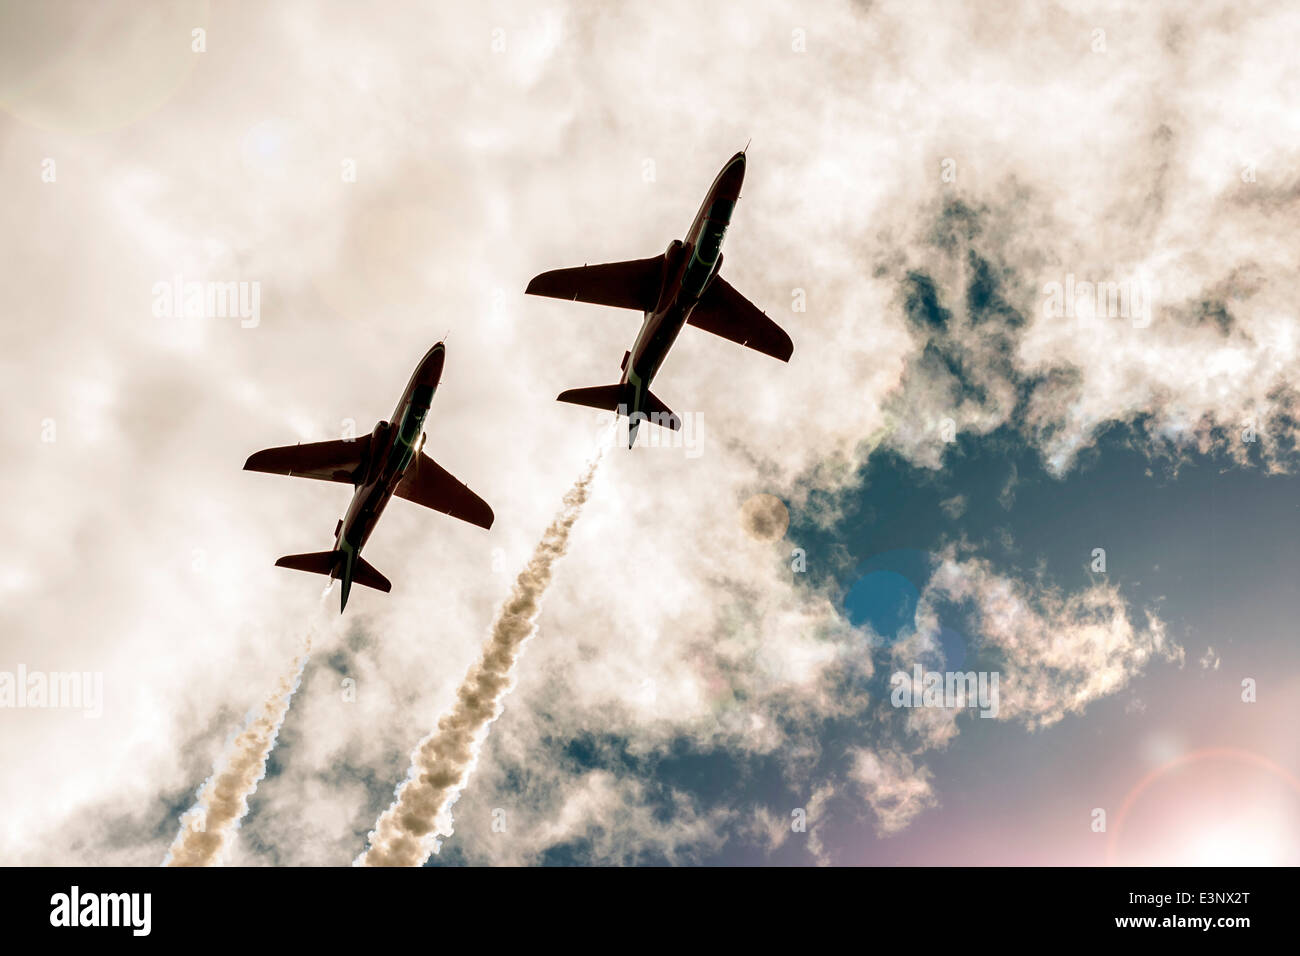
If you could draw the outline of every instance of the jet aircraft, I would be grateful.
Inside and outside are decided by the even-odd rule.
[[[350,507],[335,527],[335,545],[330,551],[282,556],[275,566],[322,574],[341,582],[340,614],[345,608],[353,582],[388,593],[392,583],[359,555],[391,497],[395,495],[486,529],[492,526],[495,514],[486,502],[422,452],[426,436],[422,431],[445,361],[445,343],[439,342],[429,350],[416,368],[389,422],[381,420],[370,434],[357,438],[278,447],[256,452],[244,463],[245,470],[348,483],[355,487]]]
[[[743,150],[729,160],[714,181],[684,239],[672,241],[662,255],[650,258],[547,271],[532,278],[525,293],[643,311],[644,321],[631,349],[623,355],[621,379],[617,384],[567,390],[558,395],[558,401],[618,412],[629,417],[629,448],[634,444],[640,421],[647,420],[676,430],[682,426],[679,418],[648,388],[684,325],[689,324],[786,362],[794,351],[790,336],[718,274],[723,260],[720,250],[744,176],[747,159]]]

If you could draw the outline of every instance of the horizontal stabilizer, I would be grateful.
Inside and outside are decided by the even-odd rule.
[[[394,491],[397,496],[485,529],[491,528],[495,514],[485,501],[421,451],[418,457],[409,467]]]
[[[362,557],[358,556],[354,560],[353,582],[374,589],[384,592],[391,592],[391,582],[379,572]]]
[[[533,278],[526,289],[525,293],[647,312],[653,310],[658,300],[664,277],[664,260],[662,255],[651,258],[601,264],[555,270],[543,273]]]
[[[628,388],[621,384],[608,385],[565,390],[557,397],[557,401],[605,410],[614,411],[621,405],[626,405],[628,401]]]
[[[675,430],[681,430],[681,421],[679,417],[652,393],[647,390],[644,395],[644,406],[642,410],[648,422]]]
[[[369,451],[370,434],[349,441],[337,440],[284,446],[262,450],[249,457],[244,466],[244,470],[357,484],[358,472]]]
[[[341,563],[343,557],[340,551],[323,551],[325,552],[308,553],[284,556],[275,561],[276,566],[312,573],[328,575]]]
[[[718,275],[714,277],[688,318],[688,324],[783,361],[789,361],[793,351],[792,339],[784,330]]]
[[[335,550],[321,552],[290,555],[282,557],[275,562],[276,566],[313,573],[328,575],[337,572],[341,577],[345,569],[346,557],[342,551]],[[353,563],[352,582],[385,592],[391,591],[391,583],[379,572],[363,558],[357,556]]]

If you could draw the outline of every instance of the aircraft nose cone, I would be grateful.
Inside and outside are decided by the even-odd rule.
[[[419,378],[423,382],[434,385],[439,382],[445,361],[445,346],[440,342],[433,346],[422,361]]]
[[[734,199],[738,197],[745,173],[746,167],[746,155],[742,152],[732,157],[724,168],[719,178],[718,191],[720,195]]]

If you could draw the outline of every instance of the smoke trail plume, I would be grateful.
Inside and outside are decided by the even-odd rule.
[[[514,685],[513,671],[527,640],[534,633],[536,620],[556,562],[566,553],[569,535],[585,504],[600,459],[599,453],[563,499],[563,505],[516,581],[512,593],[499,612],[480,660],[468,673],[459,690],[453,710],[440,720],[436,730],[417,745],[407,777],[397,790],[395,801],[380,817],[368,837],[369,849],[355,861],[355,865],[380,866],[420,866],[440,847],[439,836],[450,836],[454,830],[451,810],[472,773],[492,722],[502,712],[504,699]]]
[[[309,634],[302,650],[271,694],[256,712],[251,714],[243,730],[235,737],[221,763],[200,789],[196,804],[182,816],[180,830],[162,866],[205,866],[219,864],[248,808],[248,800],[265,774],[267,760],[300,682],[312,642]]]

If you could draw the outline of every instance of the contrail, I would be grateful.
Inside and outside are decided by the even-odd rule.
[[[353,865],[378,866],[421,866],[441,845],[438,837],[453,833],[451,809],[469,780],[492,722],[502,713],[504,699],[514,685],[513,670],[529,637],[535,632],[535,623],[556,562],[566,553],[569,535],[585,504],[600,458],[600,452],[564,498],[562,507],[543,537],[498,615],[480,661],[469,671],[458,692],[455,707],[439,721],[437,729],[417,746],[405,781],[397,788],[395,802],[379,817],[368,837],[369,847]]]
[[[219,864],[248,808],[248,801],[265,775],[267,758],[274,746],[294,693],[298,688],[311,647],[312,639],[309,633],[301,651],[272,693],[255,713],[251,714],[242,732],[235,737],[221,763],[200,789],[196,804],[182,816],[180,830],[163,862],[162,866],[205,866]]]

